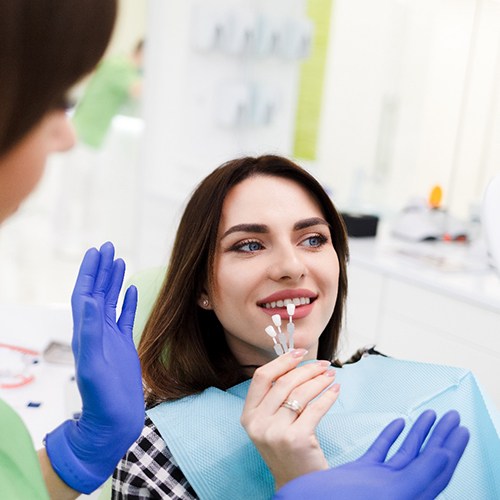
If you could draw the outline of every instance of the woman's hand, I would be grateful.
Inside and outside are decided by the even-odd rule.
[[[297,367],[307,352],[303,349],[296,349],[257,369],[252,379],[241,418],[241,423],[273,474],[277,488],[294,478],[309,472],[327,469],[328,465],[315,434],[315,427],[337,399],[340,388],[338,384],[333,384],[335,372],[328,361],[316,361]],[[288,403],[290,407],[285,407],[283,403]]]

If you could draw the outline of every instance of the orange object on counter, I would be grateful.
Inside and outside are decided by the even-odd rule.
[[[440,207],[441,206],[442,196],[442,190],[441,186],[437,185],[435,185],[432,189],[430,193],[428,201],[431,208],[435,208],[436,209]]]

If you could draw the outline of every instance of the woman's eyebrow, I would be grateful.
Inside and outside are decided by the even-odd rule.
[[[267,225],[254,223],[247,223],[245,224],[240,224],[233,226],[224,232],[221,238],[222,239],[232,233],[237,232],[265,233],[269,232],[269,228]]]
[[[294,224],[294,230],[300,230],[305,229],[312,226],[319,225],[325,225],[329,227],[330,226],[327,221],[320,217],[314,217],[306,219],[305,219],[298,221]]]
[[[266,224],[250,223],[243,223],[231,227],[225,231],[220,240],[233,233],[238,232],[243,232],[263,234],[269,232],[269,228]],[[296,222],[293,227],[294,231],[305,229],[312,226],[319,225],[325,225],[329,227],[329,224],[323,218],[319,217],[311,217],[313,218],[304,219]]]

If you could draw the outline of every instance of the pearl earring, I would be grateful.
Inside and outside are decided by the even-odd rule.
[[[202,304],[204,308],[208,308],[210,304],[209,300],[206,297],[204,300],[203,298]]]

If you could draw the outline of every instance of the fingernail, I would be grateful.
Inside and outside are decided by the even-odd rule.
[[[326,360],[318,360],[314,362],[316,363],[315,364],[326,367],[331,365],[331,362]]]
[[[304,356],[309,352],[305,349],[293,349],[293,350],[289,352],[291,353],[292,357],[297,358],[299,358]]]
[[[333,368],[328,368],[324,374],[324,375],[328,377],[334,377],[336,373],[336,370]]]
[[[338,393],[340,390],[340,384],[334,384],[329,390],[335,393]]]

